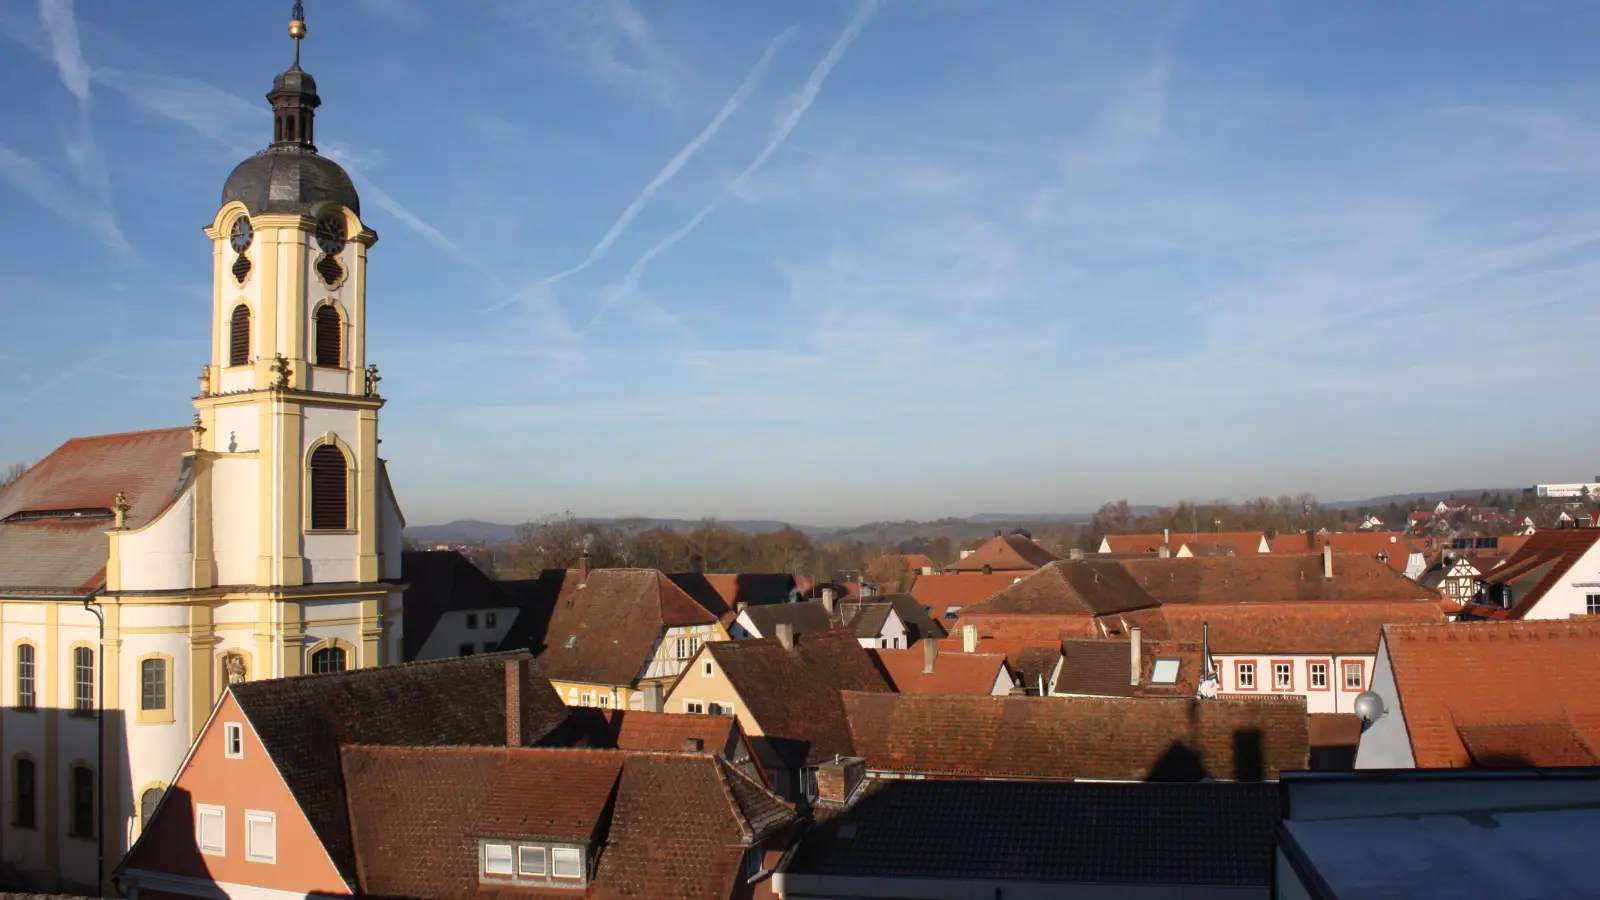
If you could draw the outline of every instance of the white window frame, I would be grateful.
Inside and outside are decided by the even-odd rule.
[[[1236,665],[1236,687],[1240,689],[1256,689],[1255,664],[1251,662],[1241,662]]]
[[[1363,690],[1365,686],[1365,664],[1360,661],[1342,661],[1341,666],[1341,680],[1345,690]],[[1349,675],[1352,667],[1356,667],[1361,683],[1351,686]]]
[[[487,878],[499,879],[504,878],[514,878],[517,870],[517,855],[515,846],[509,843],[493,842],[485,842],[482,846],[480,862],[482,875]],[[490,849],[502,849],[506,851],[506,864],[508,868],[503,872],[490,872]]]
[[[519,878],[534,878],[545,879],[550,877],[550,864],[548,847],[529,845],[522,845],[517,848],[516,861],[517,874]],[[523,857],[524,853],[538,853],[540,871],[531,871],[523,865]]]
[[[562,880],[583,882],[584,878],[583,850],[572,847],[551,847],[550,852],[550,878],[554,880]],[[575,856],[578,869],[577,874],[565,875],[557,873],[558,858],[570,854]]]
[[[195,840],[198,848],[203,855],[216,856],[226,856],[226,807],[212,804],[196,804],[195,831]],[[220,822],[219,832],[221,839],[219,844],[214,847],[208,847],[203,840],[204,828],[203,824],[208,816],[215,816]]]
[[[1152,667],[1151,678],[1151,684],[1159,685],[1176,684],[1178,679],[1180,664],[1179,660],[1167,658],[1160,658],[1155,661]]]
[[[1324,662],[1309,662],[1308,667],[1308,689],[1324,690],[1328,689],[1328,664]],[[1321,682],[1319,685],[1319,669]]]
[[[714,673],[713,664],[710,660],[705,660],[702,665],[702,677],[713,677]]]
[[[225,722],[223,726],[224,754],[227,759],[243,759],[243,728],[242,723],[232,722]]]
[[[706,709],[704,701],[686,698],[682,701],[683,705],[683,710],[685,714],[704,714]]]
[[[246,853],[246,859],[253,862],[276,863],[277,859],[276,824],[275,813],[266,811],[246,809],[245,813],[246,825],[245,835]],[[272,828],[272,845],[269,852],[261,852],[260,848],[256,847],[253,839],[251,825],[265,823]]]
[[[1271,664],[1273,669],[1272,676],[1273,680],[1272,685],[1274,691],[1292,691],[1294,676],[1294,664],[1290,662],[1283,662],[1275,661]]]
[[[1600,615],[1600,593],[1591,593],[1586,593],[1586,615]]]
[[[497,627],[497,615],[493,612],[484,612],[483,627],[486,629],[493,629]]]

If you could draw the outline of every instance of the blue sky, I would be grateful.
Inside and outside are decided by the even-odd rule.
[[[309,0],[304,64],[321,87],[320,147],[352,169],[381,242],[371,256],[369,355],[384,371],[383,449],[411,524],[468,516],[511,522],[553,513],[790,518],[803,523],[1085,509],[1118,497],[1147,502],[1310,490],[1329,500],[1415,490],[1579,480],[1600,472],[1587,398],[1600,370],[1593,348],[1600,312],[1600,7],[1588,2],[1039,2],[976,0],[452,0]],[[4,1],[0,11],[0,351],[0,459],[37,459],[69,436],[181,424],[207,350],[210,249],[202,234],[230,168],[269,139],[265,89],[289,60],[288,3]]]

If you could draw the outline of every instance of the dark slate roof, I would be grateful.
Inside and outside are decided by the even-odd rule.
[[[761,637],[769,638],[775,636],[777,624],[785,623],[793,625],[796,634],[824,632],[833,628],[833,621],[826,609],[822,600],[808,600],[795,603],[788,603],[747,608],[744,613]]]
[[[147,525],[169,507],[192,473],[184,455],[193,446],[187,427],[70,439],[0,491],[0,593],[34,593],[86,595],[104,584],[110,544],[105,532],[113,526],[112,509],[119,490],[131,507],[125,523],[132,529]],[[42,517],[36,514],[53,512],[65,515]]]
[[[709,611],[721,617],[735,609],[738,604],[753,606],[787,603],[796,587],[795,577],[784,573],[721,574],[688,573],[668,574],[670,580]]]
[[[302,214],[316,216],[326,209],[345,206],[359,217],[361,200],[348,174],[334,161],[302,146],[277,146],[257,153],[241,162],[228,177],[223,189],[222,205],[234,201],[242,202],[252,216],[267,214]]]
[[[1136,691],[1131,681],[1131,649],[1127,641],[1080,639],[1063,641],[1061,646],[1062,668],[1055,690],[1060,693],[1113,697],[1133,697]]]
[[[1144,885],[1267,887],[1271,877],[1275,828],[1280,816],[1276,784],[1101,784],[1050,782],[873,781],[856,805],[808,832],[786,871],[792,875]]]
[[[667,627],[712,624],[718,619],[660,572],[653,569],[593,569],[586,583],[580,584],[577,570],[546,572],[536,581],[507,586],[515,598],[521,594],[527,601],[502,646],[530,649],[535,653],[546,676],[558,680],[607,685],[633,685],[644,670]]]
[[[524,743],[534,743],[553,731],[565,717],[565,707],[526,652],[512,652],[362,669],[337,674],[311,675],[231,685],[229,689],[342,876],[353,885],[356,872],[340,769],[339,744],[505,746],[505,664],[509,660],[523,659],[528,667],[522,688]]]
[[[714,642],[704,645],[736,692],[745,710],[759,725],[768,746],[785,757],[813,764],[837,755],[852,755],[849,730],[840,698],[840,691],[889,692],[890,685],[851,632],[841,631],[797,635],[793,650],[785,650],[775,638]]]
[[[404,603],[403,659],[414,660],[446,611],[479,610],[515,606],[508,594],[463,555],[453,550],[440,551],[408,551],[403,553],[401,580],[407,584],[403,599]]]
[[[1022,681],[1025,689],[1037,693],[1042,682],[1045,690],[1049,690],[1049,683],[1062,653],[1057,645],[1020,647],[1016,652],[1015,673]]]
[[[858,604],[847,604],[845,608],[854,614],[846,626],[859,638],[875,638],[882,633],[890,612],[894,609],[891,603],[869,602]]]
[[[892,605],[896,613],[907,627],[909,640],[913,643],[924,638],[943,638],[948,634],[944,627],[933,619],[923,604],[915,597],[908,593],[897,593],[883,596],[881,600]]]
[[[359,891],[368,896],[469,900],[484,896],[474,838],[481,835],[531,839],[595,841],[600,861],[585,896],[657,898],[727,898],[741,885],[743,849],[795,820],[794,809],[711,754],[630,753],[625,751],[358,746],[344,748],[343,766],[350,799],[351,826],[360,860]],[[546,896],[526,889],[510,888],[519,896]]]

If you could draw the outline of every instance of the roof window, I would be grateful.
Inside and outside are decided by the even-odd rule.
[[[481,842],[480,865],[480,880],[495,883],[507,883],[528,886],[580,886],[586,883],[585,853],[581,846],[566,843],[528,840],[485,840]]]
[[[1151,684],[1176,684],[1179,672],[1180,661],[1176,659],[1157,659],[1154,664],[1151,679]]]
[[[25,510],[16,512],[2,520],[6,523],[23,523],[39,521],[68,521],[110,519],[114,518],[112,511],[108,508],[76,508],[74,509],[48,510]]]

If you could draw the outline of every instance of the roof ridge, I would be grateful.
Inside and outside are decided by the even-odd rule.
[[[61,446],[65,446],[69,444],[102,440],[126,438],[142,435],[168,432],[177,433],[190,431],[189,427],[179,426],[171,426],[167,427],[143,429],[131,431],[77,436],[66,439]]]
[[[296,682],[312,679],[348,679],[353,677],[455,663],[459,664],[466,660],[478,661],[496,658],[508,659],[524,657],[537,661],[528,649],[514,649],[475,654],[469,657],[456,656],[350,669],[334,673],[304,673],[227,685],[228,689],[234,691],[239,689],[285,682]]]

